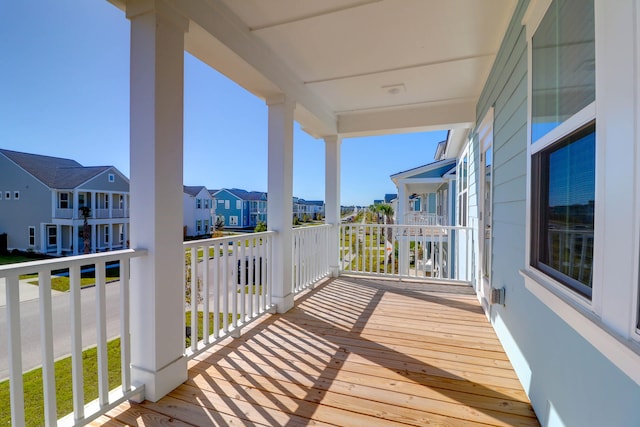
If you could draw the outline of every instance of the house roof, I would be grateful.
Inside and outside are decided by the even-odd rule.
[[[224,188],[215,192],[217,193],[222,191],[226,191],[240,199],[245,200],[267,200],[267,193],[263,192],[255,191],[247,191],[243,189],[234,188],[230,189]]]
[[[441,178],[452,169],[456,167],[456,159],[448,159],[430,163],[391,175],[391,178],[394,182],[399,179],[418,178]]]
[[[62,189],[70,189],[75,188],[87,181],[114,167],[111,166],[96,166],[86,167],[74,160],[8,150],[0,149],[0,153],[4,155],[13,162],[47,186],[51,188]]]
[[[389,203],[395,199],[397,199],[397,194],[386,193],[384,199],[385,203]]]
[[[194,197],[198,195],[203,189],[205,190],[207,189],[203,186],[183,186],[184,190],[183,189],[184,193]]]

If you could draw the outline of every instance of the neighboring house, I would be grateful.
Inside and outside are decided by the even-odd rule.
[[[392,204],[393,201],[397,199],[397,194],[386,193],[384,199],[384,203],[388,204]]]
[[[203,186],[183,186],[184,215],[183,219],[184,237],[196,237],[209,235],[211,233],[212,221],[213,198],[209,191]]]
[[[455,211],[456,201],[456,158],[438,161],[391,175],[391,179],[398,189],[396,217],[396,223],[401,224],[440,225],[456,225]]]
[[[214,211],[216,218],[222,217],[226,228],[236,228],[241,229],[254,228],[258,223],[267,221],[267,195],[265,192],[249,191],[234,188],[232,189],[221,189],[214,193]]]
[[[0,233],[6,233],[8,249],[28,250],[47,254],[66,255],[84,253],[84,219],[79,210],[82,206],[90,208],[88,220],[90,231],[90,252],[94,252],[124,248],[128,247],[129,223],[129,180],[113,166],[86,167],[73,160],[0,149]]]
[[[295,197],[293,199],[293,217],[301,220],[305,215],[309,219],[316,220],[324,215],[324,201],[309,201]]]

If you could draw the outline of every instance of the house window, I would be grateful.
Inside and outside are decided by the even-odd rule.
[[[209,231],[209,220],[204,220],[204,228],[203,232],[206,233],[210,232]]]
[[[59,196],[59,208],[62,209],[68,209],[69,207],[69,193],[60,193]]]
[[[197,220],[196,223],[196,230],[197,234],[200,234],[202,230],[201,227],[201,220]]]
[[[238,216],[230,216],[229,219],[229,225],[233,226],[237,226],[238,224]]]
[[[48,246],[57,246],[57,231],[55,226],[48,226],[47,228]]]
[[[224,201],[225,205],[225,209],[230,209],[230,201],[228,200],[226,200]]]
[[[28,229],[28,243],[30,247],[34,247],[35,245],[35,227],[33,226],[29,226]]]
[[[105,194],[104,197],[104,207],[105,209],[109,209],[110,196],[109,194]]]
[[[532,59],[531,70],[531,218],[530,265],[587,298],[592,299],[596,165],[595,108],[595,30],[593,2],[578,0],[553,0],[531,40]]]
[[[236,209],[240,210],[241,208],[242,210],[242,202],[241,200],[237,200],[236,203]]]
[[[6,200],[10,200],[11,198],[11,192],[7,191],[5,193],[5,198]]]
[[[105,226],[104,229],[104,241],[105,243],[109,243],[110,232],[110,228],[109,226]]]
[[[78,200],[79,206],[77,207],[82,207],[86,206],[85,194],[83,193],[79,193],[78,196]]]
[[[113,183],[115,182],[115,175],[113,174],[108,174],[108,182]]]
[[[196,208],[199,209],[201,208],[201,199],[196,199]]]
[[[594,2],[581,0],[554,0],[550,6],[532,38],[532,96],[531,139],[533,144],[595,100],[595,43]]]
[[[14,191],[14,200],[19,200],[20,196],[20,192],[18,191]]]
[[[532,158],[532,176],[534,176],[532,194],[532,265],[585,296],[591,299],[594,234],[595,191],[595,123],[591,123],[565,137],[549,147],[535,154]]]

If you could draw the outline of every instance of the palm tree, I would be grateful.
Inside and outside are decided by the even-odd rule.
[[[79,208],[79,211],[82,216],[84,221],[83,226],[83,234],[82,232],[83,237],[84,249],[83,254],[89,254],[91,250],[90,232],[90,228],[88,223],[88,219],[91,215],[91,211],[89,207],[84,206]]]

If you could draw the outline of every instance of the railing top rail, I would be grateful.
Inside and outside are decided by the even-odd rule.
[[[312,225],[300,227],[297,227],[293,228],[293,232],[302,232],[306,230],[314,230],[322,228],[328,228],[332,227],[332,224],[318,224],[316,225]]]
[[[10,275],[20,275],[33,273],[40,270],[54,270],[67,268],[74,265],[86,265],[101,261],[107,262],[143,256],[147,253],[146,249],[124,249],[101,253],[82,255],[51,259],[32,261],[21,263],[9,264],[0,266],[0,277],[6,277]]]
[[[184,242],[183,245],[185,248],[200,247],[206,245],[211,245],[223,243],[228,242],[233,242],[239,240],[251,238],[257,238],[271,236],[278,233],[275,231],[265,231],[267,232],[251,233],[245,233],[237,235],[215,238],[211,238]]]
[[[422,229],[445,230],[472,230],[472,227],[468,226],[458,226],[436,225],[407,224],[388,224],[348,223],[342,223],[340,227],[382,227],[396,229]]]

